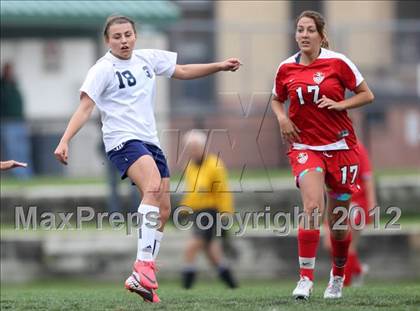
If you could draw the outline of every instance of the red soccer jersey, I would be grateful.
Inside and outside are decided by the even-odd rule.
[[[352,197],[352,202],[356,203],[362,207],[366,209],[372,207],[368,207],[367,196],[365,184],[366,179],[372,178],[372,170],[367,151],[363,145],[359,141],[358,145],[359,155],[359,172],[356,179],[355,183],[359,185],[360,187],[359,191],[355,193]]]
[[[299,64],[300,52],[283,61],[278,68],[272,93],[277,96],[280,102],[284,102],[290,98],[289,117],[300,130],[301,143],[293,143],[293,149],[332,150],[342,150],[354,148],[357,142],[352,123],[346,111],[329,110],[325,108],[319,109],[316,103],[323,95],[335,101],[344,101],[346,88],[353,91],[364,79],[354,64],[344,55],[325,49],[321,49],[320,56],[308,66]]]

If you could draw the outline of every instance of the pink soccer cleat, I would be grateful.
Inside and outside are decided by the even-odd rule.
[[[159,297],[158,296],[154,290],[143,287],[140,283],[138,273],[134,272],[133,273],[133,274],[129,276],[125,282],[125,288],[131,292],[133,292],[137,294],[142,297],[145,302],[155,303],[159,303],[160,301]]]
[[[156,269],[155,263],[152,261],[143,261],[137,260],[134,264],[134,272],[137,272],[139,278],[138,278],[140,285],[148,289],[157,289],[158,287],[158,282],[157,282],[155,273]]]

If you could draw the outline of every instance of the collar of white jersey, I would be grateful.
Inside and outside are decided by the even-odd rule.
[[[126,64],[130,63],[133,59],[134,53],[134,49],[132,54],[130,58],[131,59],[124,60],[126,59],[121,59],[115,56],[111,53],[111,50],[109,50],[105,55],[105,57],[109,59],[111,62],[115,63]]]

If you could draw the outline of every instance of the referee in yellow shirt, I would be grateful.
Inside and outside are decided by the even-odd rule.
[[[221,279],[228,287],[233,288],[237,287],[237,284],[224,260],[223,252],[220,244],[216,238],[216,214],[230,213],[234,212],[232,195],[229,190],[227,179],[227,173],[221,159],[211,154],[205,155],[205,149],[207,137],[203,132],[195,131],[189,131],[184,137],[187,152],[190,160],[186,169],[185,174],[186,190],[181,205],[191,208],[194,212],[193,219],[193,233],[191,237],[187,242],[187,246],[185,252],[185,266],[182,274],[183,278],[183,286],[187,289],[191,288],[195,280],[196,274],[196,269],[195,265],[196,257],[199,251],[203,250],[212,265],[218,270],[218,274]],[[209,227],[209,218],[212,218],[213,225]]]

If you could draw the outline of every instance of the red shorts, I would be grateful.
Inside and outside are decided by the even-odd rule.
[[[297,186],[299,187],[299,181],[308,171],[318,171],[324,173],[325,177],[325,183],[327,186],[328,190],[336,194],[346,194],[350,195],[358,191],[359,186],[355,183],[359,169],[358,149],[344,150],[324,151],[302,150],[293,150],[293,149],[288,152],[289,161],[292,167],[292,172],[295,177]]]

